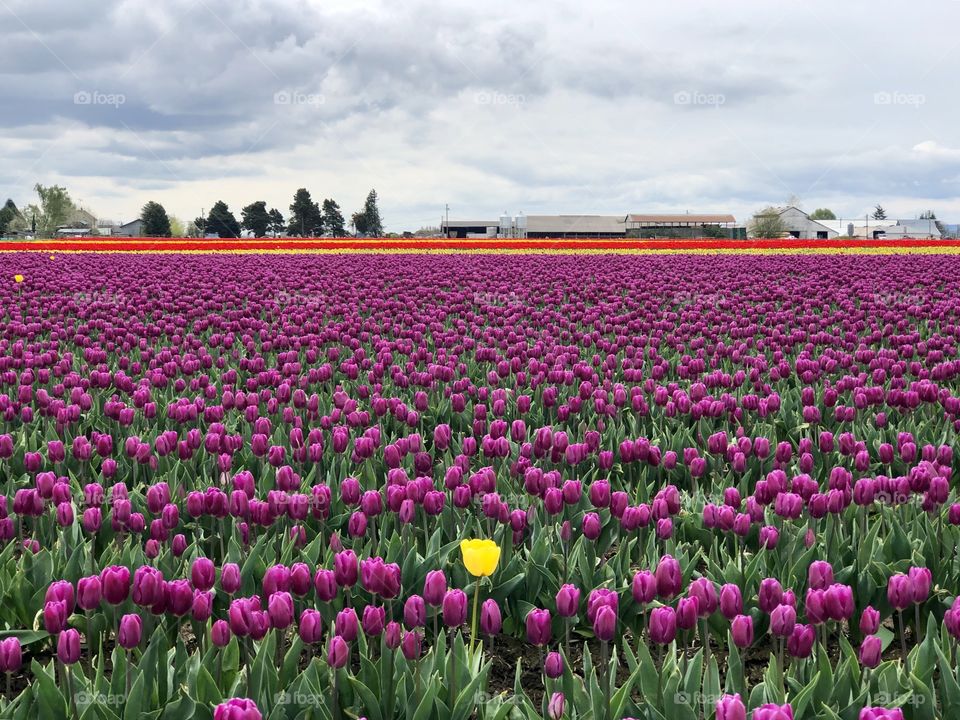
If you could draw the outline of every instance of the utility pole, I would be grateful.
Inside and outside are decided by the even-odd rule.
[[[445,205],[445,214],[444,231],[446,236],[449,237],[449,205],[447,202]]]

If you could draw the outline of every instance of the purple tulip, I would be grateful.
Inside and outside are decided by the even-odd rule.
[[[81,644],[80,635],[78,631],[72,628],[60,632],[57,639],[57,656],[59,661],[66,665],[74,664],[80,659]]]
[[[223,648],[229,644],[232,634],[229,624],[223,620],[218,620],[211,626],[211,638],[214,645],[219,648]]]
[[[446,592],[442,604],[443,623],[449,628],[455,628],[464,624],[466,620],[468,603],[466,594],[461,589],[454,589]]]
[[[129,650],[137,647],[140,643],[142,635],[142,621],[139,615],[135,614],[126,614],[121,618],[119,628],[117,634],[117,643],[123,648]]]
[[[715,713],[716,720],[746,720],[746,708],[739,694],[732,695],[724,695],[717,701],[715,706],[716,714]]]
[[[486,636],[491,637],[499,634],[502,627],[502,620],[500,608],[495,600],[491,598],[484,601],[481,605],[480,621],[479,621],[481,632]]]
[[[335,619],[334,628],[335,635],[343,637],[348,642],[354,641],[359,633],[359,621],[356,612],[353,608],[346,608],[338,613]]]
[[[527,641],[532,644],[542,646],[549,644],[552,636],[551,623],[551,616],[549,611],[545,609],[534,609],[529,612],[526,618],[526,631]]]
[[[580,594],[580,590],[572,584],[563,584],[556,596],[556,608],[558,616],[568,618],[576,616],[579,608]]]
[[[786,638],[792,633],[796,623],[796,609],[789,605],[780,605],[771,612],[770,627],[771,633],[776,636]]]
[[[214,712],[213,720],[262,720],[262,716],[257,706],[253,700],[245,698],[233,698],[215,707]]]
[[[442,570],[432,570],[427,573],[424,583],[423,599],[428,604],[434,607],[439,607],[442,603],[447,590],[447,580]]]
[[[657,595],[663,599],[670,599],[676,596],[682,588],[682,576],[679,564],[672,556],[666,555],[661,558],[654,573],[657,585]]]
[[[871,606],[867,606],[862,612],[859,625],[860,632],[864,635],[871,635],[876,634],[880,626],[880,613]]]
[[[877,635],[869,635],[864,638],[861,644],[859,652],[859,659],[861,664],[865,667],[873,669],[877,667],[881,661],[882,647],[882,641]]]
[[[743,649],[748,647],[753,643],[754,637],[753,618],[746,615],[739,615],[733,619],[731,626],[731,633],[734,643],[738,648]]]
[[[651,640],[656,643],[665,645],[670,643],[676,638],[677,624],[676,613],[674,609],[668,606],[662,606],[654,609],[651,613],[649,623],[649,631]]]
[[[789,704],[779,705],[768,703],[757,708],[752,712],[751,720],[794,720],[792,708]]]
[[[16,637],[10,637],[0,640],[0,672],[9,673],[14,673],[20,670],[22,663],[22,653],[20,640]]]
[[[891,577],[888,582],[887,595],[889,603],[895,610],[902,611],[911,605],[914,601],[914,586],[912,581],[908,575],[898,574]]]
[[[340,669],[346,666],[349,660],[350,650],[346,640],[339,634],[331,637],[328,643],[327,662],[329,666],[335,669]]]

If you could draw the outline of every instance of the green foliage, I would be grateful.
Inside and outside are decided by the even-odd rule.
[[[780,238],[787,230],[779,213],[773,208],[767,208],[754,215],[748,229],[751,238]]]
[[[290,206],[290,216],[288,224],[288,233],[293,236],[306,237],[323,235],[323,216],[317,203],[313,201],[308,190],[301,188],[296,191],[293,202]]]
[[[172,233],[170,220],[167,215],[166,211],[162,205],[153,201],[149,201],[142,209],[140,218],[143,224],[143,235],[147,237],[170,237]]]
[[[205,234],[215,234],[221,238],[238,238],[240,235],[240,227],[239,223],[228,207],[226,203],[222,201],[217,201],[209,213],[203,227]]]
[[[241,212],[242,220],[242,227],[247,230],[253,232],[255,237],[260,238],[265,236],[270,229],[271,219],[269,212],[267,210],[265,201],[256,201],[243,208]]]
[[[379,237],[383,237],[383,227],[378,205],[378,200],[376,190],[371,190],[366,199],[363,208],[359,211],[353,214],[352,218],[353,224],[357,234],[362,236]]]
[[[333,237],[343,237],[347,235],[345,228],[345,221],[339,205],[332,199],[324,199],[322,206],[323,226],[325,235]]]

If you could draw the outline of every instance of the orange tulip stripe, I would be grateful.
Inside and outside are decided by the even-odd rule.
[[[911,253],[934,254],[960,254],[960,240],[808,240],[786,239],[744,240],[651,240],[629,239],[569,239],[557,238],[513,239],[381,238],[361,239],[347,238],[229,239],[208,240],[190,239],[123,238],[88,240],[74,239],[0,242],[0,252],[95,253],[297,253],[454,254],[458,253],[495,254],[770,254],[889,254]]]

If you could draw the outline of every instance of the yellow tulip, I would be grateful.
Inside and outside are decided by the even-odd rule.
[[[485,539],[471,539],[462,541],[460,545],[464,564],[469,573],[476,577],[486,577],[492,575],[496,568],[500,557],[501,551],[499,547],[494,541]]]
[[[24,278],[24,276],[20,274],[16,274],[15,276],[14,274],[14,282],[18,284],[23,282]]]

